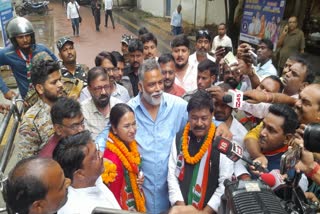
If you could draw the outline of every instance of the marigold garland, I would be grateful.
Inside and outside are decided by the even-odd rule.
[[[116,175],[117,177],[116,169],[116,165],[113,163],[108,161],[104,161],[104,167],[105,169],[101,176],[102,176],[103,181],[106,185],[107,184],[111,182],[115,181]]]
[[[192,158],[190,155],[188,151],[188,136],[190,128],[190,123],[186,123],[188,124],[186,125],[183,133],[182,144],[182,153],[186,162],[190,164],[195,164],[199,162],[212,143],[212,140],[214,136],[216,128],[214,124],[212,122],[209,131],[209,132],[205,141],[202,145],[198,152]]]
[[[137,176],[139,172],[138,167],[139,164],[140,166],[141,160],[140,155],[138,151],[137,141],[131,141],[133,142],[129,143],[130,153],[129,151],[122,141],[110,132],[109,133],[109,137],[113,142],[108,141],[107,144],[107,149],[117,155],[124,166],[128,171],[131,186],[135,200],[136,206],[138,212],[146,212],[145,201],[144,195],[140,191],[137,182]]]

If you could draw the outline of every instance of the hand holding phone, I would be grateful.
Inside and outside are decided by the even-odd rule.
[[[283,31],[284,34],[287,34],[288,32],[288,25],[285,25]]]

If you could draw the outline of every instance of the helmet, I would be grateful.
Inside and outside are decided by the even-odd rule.
[[[16,41],[15,37],[21,35],[26,35],[30,34],[31,36],[31,44],[35,44],[35,36],[33,27],[30,21],[25,18],[21,17],[15,17],[8,22],[6,26],[6,31],[9,38],[11,42],[15,48],[18,48],[18,45]]]

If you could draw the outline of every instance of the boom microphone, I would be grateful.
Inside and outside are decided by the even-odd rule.
[[[228,158],[234,162],[239,161],[237,160],[241,159],[250,165],[255,167],[258,171],[264,172],[268,172],[268,170],[262,167],[260,163],[256,162],[254,162],[243,155],[243,148],[239,145],[224,138],[220,136],[218,136],[214,141],[216,148],[220,153],[225,154]]]

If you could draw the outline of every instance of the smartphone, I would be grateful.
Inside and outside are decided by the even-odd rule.
[[[237,59],[236,58],[231,51],[229,52],[228,52],[224,58],[223,57],[225,63],[230,67],[233,65],[238,63]]]
[[[286,152],[281,156],[280,167],[280,174],[287,174],[287,173],[291,168],[292,170],[301,158],[301,155],[302,149],[300,146],[296,146],[296,147],[289,148],[287,152]]]

